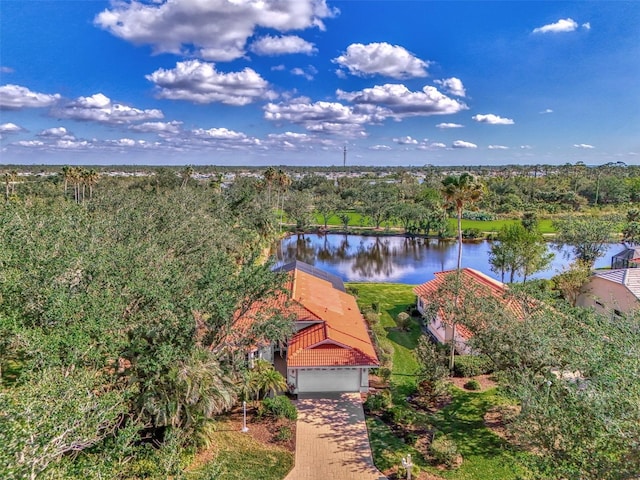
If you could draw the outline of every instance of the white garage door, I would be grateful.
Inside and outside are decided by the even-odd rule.
[[[359,388],[360,376],[359,369],[302,369],[298,371],[298,392],[302,393],[313,392],[358,392]]]

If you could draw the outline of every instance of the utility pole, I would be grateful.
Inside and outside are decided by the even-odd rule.
[[[346,168],[347,151],[347,147],[345,143],[343,150],[343,167]]]

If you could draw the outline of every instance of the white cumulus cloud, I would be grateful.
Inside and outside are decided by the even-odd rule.
[[[8,123],[0,124],[0,133],[16,133],[24,130],[23,128],[13,123],[9,122]]]
[[[15,110],[25,108],[34,108],[47,107],[52,105],[59,101],[61,97],[59,94],[48,94],[33,92],[26,87],[12,84],[7,84],[0,87],[0,109],[6,109]]]
[[[582,144],[574,144],[573,146],[574,148],[583,149],[593,149],[595,148],[593,145],[581,143]]]
[[[452,95],[460,97],[466,97],[466,91],[464,86],[461,80],[455,77],[451,77],[451,78],[439,80],[435,80],[434,83],[441,86],[444,91]]]
[[[272,97],[273,93],[268,90],[268,82],[251,68],[246,68],[239,72],[223,73],[216,70],[214,64],[195,60],[191,60],[183,62],[177,62],[175,69],[160,69],[145,77],[156,85],[158,98],[190,101],[198,104],[223,103],[228,105],[241,106],[249,104],[259,98]]]
[[[134,131],[145,133],[176,134],[180,132],[180,128],[183,122],[177,121],[173,121],[169,122],[147,122],[135,125],[132,125],[128,128]]]
[[[545,25],[534,29],[532,33],[551,33],[570,32],[574,31],[578,28],[578,24],[571,18],[561,19],[554,23]]]
[[[426,77],[429,63],[418,58],[401,46],[384,43],[371,43],[366,45],[359,43],[349,45],[345,53],[333,60],[351,74],[357,76],[380,75],[398,79],[421,77]]]
[[[548,108],[544,110],[538,113],[542,114],[548,114],[553,113],[553,110]]]
[[[515,123],[513,119],[505,118],[492,114],[479,114],[473,116],[472,119],[480,123],[485,123],[493,125],[511,125]]]
[[[458,149],[473,149],[477,148],[477,145],[473,143],[465,141],[459,140],[457,140],[452,143],[452,147]]]
[[[144,110],[113,102],[101,92],[88,97],[79,97],[75,100],[58,108],[53,112],[56,116],[75,120],[94,121],[101,123],[112,124],[122,124],[163,118],[163,114],[160,110],[154,109],[150,109]]]
[[[264,107],[265,119],[275,122],[289,122],[304,126],[307,130],[320,133],[333,133],[347,135],[364,135],[364,125],[381,122],[387,113],[376,108],[356,108],[344,105],[338,102],[332,102],[320,101],[312,103],[307,98],[297,98],[285,103],[269,103]]]
[[[393,149],[391,147],[387,145],[378,144],[370,147],[369,148],[370,150],[381,151],[389,151]]]
[[[417,145],[419,142],[415,139],[410,136],[405,136],[401,137],[392,139],[395,143],[403,145]]]
[[[345,92],[341,90],[336,91],[338,98],[360,105],[371,105],[385,108],[390,112],[389,116],[400,118],[414,116],[424,116],[444,114],[453,114],[468,108],[465,104],[460,102],[445,95],[432,86],[424,86],[421,92],[410,91],[404,84],[386,84],[381,86],[376,86],[356,92]]]
[[[509,148],[509,147],[501,145],[490,145],[489,144],[488,149],[493,150],[508,150]]]
[[[314,27],[324,29],[322,20],[336,15],[337,11],[327,6],[326,0],[263,0],[259,1],[239,0],[171,0],[166,2],[117,1],[112,3],[111,8],[101,12],[93,19],[96,25],[125,40],[137,45],[144,44],[151,45],[156,53],[169,53],[196,56],[207,60],[230,61],[244,56],[247,41],[258,27],[283,32]]]
[[[37,136],[44,137],[55,138],[72,137],[69,132],[65,127],[55,127],[43,130]]]
[[[268,56],[274,56],[288,54],[302,54],[311,55],[317,51],[313,43],[308,42],[300,37],[293,35],[282,36],[276,37],[267,35],[253,42],[251,46],[251,51],[259,55]]]
[[[459,128],[463,128],[463,125],[455,123],[448,123],[444,122],[446,123],[440,123],[436,125],[436,128],[445,129]]]

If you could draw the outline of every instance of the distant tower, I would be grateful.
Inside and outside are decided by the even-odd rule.
[[[347,147],[345,143],[343,150],[343,167],[347,168],[346,167],[347,151]]]

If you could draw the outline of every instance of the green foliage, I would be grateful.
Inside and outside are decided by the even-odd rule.
[[[440,435],[436,434],[430,445],[430,452],[436,463],[446,466],[448,469],[458,465],[461,460],[461,456],[458,451],[456,444],[451,438],[446,435]]]
[[[372,327],[378,324],[380,320],[380,318],[379,314],[372,311],[368,311],[364,313],[364,317],[368,324]]]
[[[396,318],[396,322],[399,329],[403,331],[407,331],[409,329],[411,322],[411,317],[408,313],[404,312],[400,312],[397,316]]]
[[[471,379],[464,384],[464,388],[468,390],[476,391],[481,390],[481,386],[479,382],[475,379]]]
[[[291,420],[297,420],[297,409],[290,399],[284,395],[279,395],[272,398],[268,397],[263,400],[260,405],[260,415],[272,416],[278,418],[285,418]]]
[[[286,442],[292,439],[293,435],[293,433],[291,427],[286,425],[281,425],[278,429],[274,437],[276,441],[281,442]]]
[[[392,401],[391,394],[389,390],[384,390],[368,395],[363,405],[366,410],[370,412],[381,412],[390,408]]]
[[[454,375],[460,377],[471,377],[491,373],[493,368],[493,365],[490,359],[485,355],[459,355],[456,359],[456,363],[454,367]]]
[[[462,237],[466,239],[477,239],[481,237],[482,233],[479,229],[475,228],[467,228],[462,230]]]
[[[555,241],[559,248],[566,244],[573,247],[575,258],[593,267],[594,262],[605,254],[608,243],[612,241],[614,232],[619,231],[617,224],[609,218],[589,217],[569,217],[562,219],[558,219],[553,223],[558,233]]]
[[[483,222],[496,220],[496,215],[492,213],[483,211],[467,211],[465,210],[462,215],[462,219],[469,220],[483,221]]]

